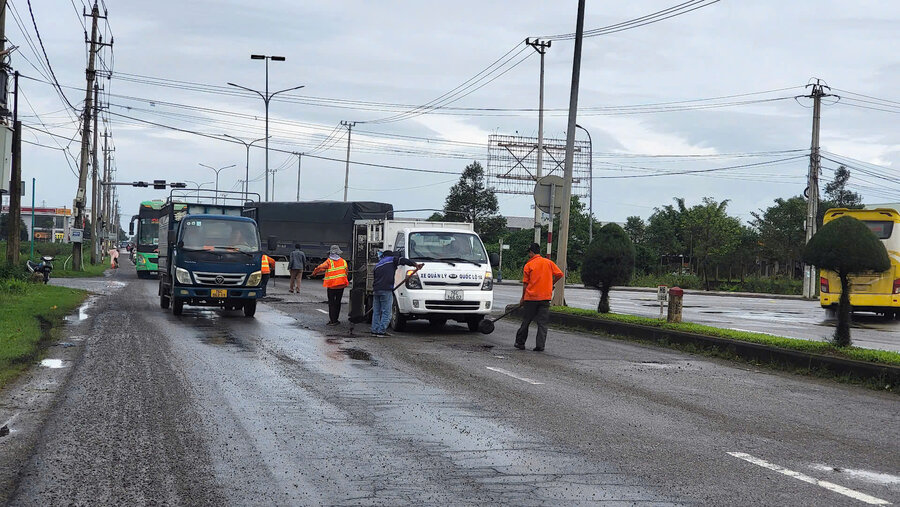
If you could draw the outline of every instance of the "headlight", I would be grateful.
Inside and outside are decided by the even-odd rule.
[[[182,284],[187,285],[191,285],[192,283],[190,272],[187,270],[176,266],[176,271],[175,273],[177,281]]]
[[[409,289],[422,289],[421,281],[418,275],[414,270],[408,270],[407,273],[408,278],[406,282],[406,287]]]
[[[493,282],[492,273],[490,272],[485,272],[485,275],[481,290],[492,290]]]
[[[260,284],[262,275],[261,271],[256,271],[251,274],[248,278],[247,283],[248,286],[257,286]]]

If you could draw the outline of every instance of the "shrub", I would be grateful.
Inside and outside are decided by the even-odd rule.
[[[609,312],[609,291],[613,286],[627,284],[633,275],[635,259],[635,250],[630,238],[622,228],[613,223],[609,223],[600,228],[593,242],[589,245],[581,267],[581,278],[586,286],[599,288],[601,295],[598,306],[598,312],[603,313]]]

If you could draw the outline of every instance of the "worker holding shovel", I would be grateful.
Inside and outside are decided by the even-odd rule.
[[[534,242],[528,249],[529,258],[523,269],[523,291],[520,303],[523,308],[522,324],[516,334],[514,346],[518,349],[525,349],[530,322],[535,319],[538,328],[534,351],[543,351],[545,345],[549,320],[549,309],[555,283],[563,277],[563,273],[558,266],[549,259],[540,256],[540,245]]]
[[[390,250],[385,250],[373,271],[373,306],[371,334],[381,337],[389,335],[386,331],[389,322],[393,301],[394,279],[398,267],[402,265],[414,267],[416,272],[424,266],[424,263],[417,264],[406,258],[397,256]]]

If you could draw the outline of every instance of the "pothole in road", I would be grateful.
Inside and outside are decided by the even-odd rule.
[[[484,352],[489,351],[496,346],[492,344],[479,344],[457,343],[446,344],[451,348],[473,352]]]
[[[376,364],[372,357],[371,353],[363,349],[355,348],[351,347],[349,348],[340,348],[339,351],[351,359],[362,361],[367,361]]]

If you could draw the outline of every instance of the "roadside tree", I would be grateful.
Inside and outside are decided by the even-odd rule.
[[[804,262],[836,273],[840,279],[841,295],[839,300],[838,321],[833,340],[835,345],[843,347],[851,345],[850,330],[850,276],[869,271],[882,272],[890,268],[890,261],[885,247],[864,223],[852,217],[845,216],[824,224],[806,246],[803,255]]]
[[[606,313],[610,312],[609,297],[609,291],[613,286],[626,284],[630,282],[634,269],[635,249],[626,232],[620,227],[612,222],[601,227],[588,249],[581,267],[581,276],[585,285],[599,289],[601,294],[597,312]]]
[[[786,276],[793,278],[794,274],[793,266],[801,257],[805,243],[805,231],[804,227],[807,205],[806,200],[799,196],[787,199],[777,198],[772,206],[758,212],[750,212],[753,217],[751,224],[759,233],[759,240],[761,244],[761,253],[768,260],[778,261],[784,267]]]
[[[506,219],[499,214],[499,207],[496,195],[492,188],[486,188],[484,170],[480,163],[476,161],[466,166],[460,179],[451,189],[446,199],[442,215],[434,214],[429,220],[440,219],[449,221],[472,222],[476,231],[485,243],[496,242],[504,231],[506,226]]]

